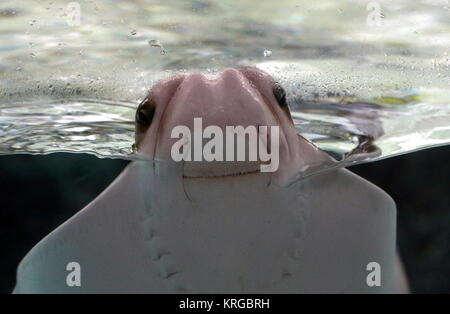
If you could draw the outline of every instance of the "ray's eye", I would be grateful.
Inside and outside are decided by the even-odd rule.
[[[152,104],[146,99],[139,106],[136,112],[136,122],[141,125],[146,126],[150,125],[152,121],[155,111],[155,106]]]
[[[273,89],[273,93],[277,101],[281,107],[287,107],[286,94],[285,90],[277,83]]]

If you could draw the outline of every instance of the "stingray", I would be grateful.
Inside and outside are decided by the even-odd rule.
[[[226,69],[218,78],[210,79],[201,74],[189,74],[172,77],[155,85],[136,110],[135,148],[138,159],[129,164],[108,188],[84,208],[40,241],[24,258],[18,266],[15,293],[318,293],[354,293],[406,292],[407,288],[396,252],[396,206],[390,196],[374,185],[344,168],[335,168],[296,180],[291,180],[301,170],[335,163],[332,157],[299,135],[292,122],[283,89],[265,72],[252,68]],[[171,149],[177,140],[170,135],[175,126],[183,125],[192,130],[195,117],[202,117],[204,126],[217,126],[222,129],[230,125],[279,127],[279,168],[272,172],[260,172],[262,161],[172,161]],[[378,285],[369,285],[370,266],[379,265]],[[69,284],[68,277],[73,275],[71,265],[77,265],[77,284]]]

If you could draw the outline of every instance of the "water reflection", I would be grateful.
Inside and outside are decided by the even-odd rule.
[[[67,20],[71,17],[66,1],[34,1],[33,5],[7,0],[0,4],[0,100],[0,154],[32,153],[41,154],[59,151],[92,153],[100,157],[129,158],[134,138],[133,121],[135,107],[154,83],[162,78],[182,72],[201,71],[209,75],[217,75],[224,67],[254,65],[269,72],[286,89],[290,108],[299,133],[330,154],[343,165],[371,161],[428,147],[447,144],[450,140],[450,65],[448,51],[450,40],[450,11],[443,1],[378,1],[380,14],[376,16],[368,1],[276,1],[259,1],[257,6],[251,1],[236,0],[223,2],[207,1],[80,1],[80,25]]]

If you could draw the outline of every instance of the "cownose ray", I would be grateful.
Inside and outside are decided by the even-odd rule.
[[[396,216],[395,203],[384,191],[345,169],[335,169],[302,179],[288,185],[291,175],[311,165],[333,163],[332,158],[299,135],[292,122],[283,91],[268,74],[255,68],[225,69],[218,78],[210,79],[200,74],[176,76],[155,85],[136,111],[136,148],[142,159],[131,163],[106,190],[84,208],[38,243],[24,258],[18,267],[15,293],[106,293],[110,292],[151,293],[219,293],[402,292],[407,290],[395,250]],[[194,117],[201,117],[204,126],[279,126],[279,169],[274,172],[260,172],[260,162],[202,161],[173,162],[170,149],[176,140],[170,136],[174,126],[184,125],[192,129]],[[372,263],[379,265],[379,284],[367,284]],[[77,266],[77,285],[67,282],[74,262]]]

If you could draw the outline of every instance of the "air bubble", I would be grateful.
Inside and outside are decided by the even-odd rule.
[[[155,47],[160,48],[160,54],[165,56],[166,52],[162,44],[162,43],[159,42],[159,40],[149,40],[148,43],[151,47]]]
[[[272,53],[272,51],[267,49],[265,49],[263,54],[265,58],[271,57]]]

